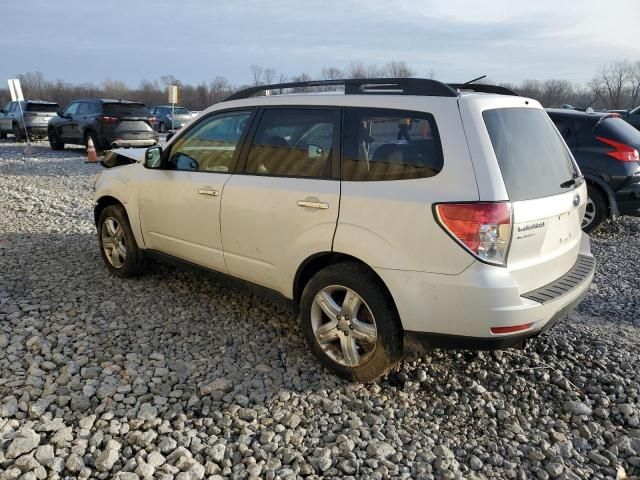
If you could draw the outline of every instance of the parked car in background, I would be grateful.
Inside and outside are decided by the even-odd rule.
[[[193,118],[190,112],[185,107],[177,106],[172,107],[171,105],[162,105],[160,106],[151,107],[150,111],[155,117],[158,132],[163,133],[173,130],[177,130],[183,127]]]
[[[631,125],[637,129],[640,130],[640,106],[639,106],[625,114],[622,114],[622,118]]]
[[[623,215],[640,216],[640,132],[634,129],[617,114],[597,112],[585,112],[557,109],[546,110],[567,143],[587,182],[588,200],[582,226],[587,233],[597,228],[607,218]]]
[[[0,109],[0,138],[6,138],[7,134],[12,133],[17,141],[25,137],[25,127],[30,137],[47,137],[48,121],[55,116],[59,107],[57,103],[40,100],[26,100],[21,102],[13,101],[7,103],[3,109]],[[22,112],[21,114],[20,103],[22,107]]]
[[[86,146],[90,137],[96,149],[101,150],[117,147],[142,147],[156,144],[153,128],[155,120],[149,113],[144,104],[125,100],[86,98],[72,101],[64,112],[59,111],[57,115],[49,121],[48,128],[49,141],[52,149],[57,150],[63,149],[65,144],[77,144]]]
[[[488,85],[451,85],[424,79],[348,80],[262,86],[239,92],[212,107],[162,147],[117,151],[138,160],[133,164],[113,158],[115,167],[103,171],[95,178],[95,219],[100,252],[107,268],[116,276],[129,277],[142,272],[144,256],[165,258],[228,275],[283,296],[300,307],[301,328],[310,349],[324,365],[343,377],[369,382],[391,369],[405,352],[438,347],[488,349],[522,346],[524,340],[548,330],[574,308],[588,291],[595,267],[588,236],[579,229],[587,198],[587,188],[566,145],[537,101],[520,97],[505,88]],[[263,89],[304,88],[344,84],[345,94],[251,96]]]
[[[195,118],[200,115],[201,111],[193,110],[191,110],[191,117],[194,118]]]

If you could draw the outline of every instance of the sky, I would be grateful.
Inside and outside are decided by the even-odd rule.
[[[291,76],[305,72],[318,79],[323,66],[347,67],[352,61],[381,65],[394,60],[406,62],[420,77],[434,72],[436,80],[465,81],[486,74],[494,82],[519,82],[523,80],[560,78],[583,84],[591,79],[599,65],[623,58],[640,62],[640,44],[637,33],[640,16],[640,0],[403,0],[322,0],[318,1],[196,0],[96,0],[2,0],[0,30],[0,81],[20,73],[40,71],[48,78],[74,83],[92,82],[98,84],[108,78],[136,87],[143,79],[157,80],[164,75],[172,75],[185,83],[209,82],[219,75],[238,85],[251,82],[252,63]]]

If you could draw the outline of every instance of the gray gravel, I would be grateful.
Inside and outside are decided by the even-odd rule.
[[[0,141],[0,479],[87,478],[145,479],[290,478],[538,478],[614,478],[620,466],[631,479],[640,476],[640,317],[639,313],[640,222],[630,218],[605,227],[593,237],[593,249],[599,261],[595,284],[581,308],[549,334],[530,343],[526,349],[491,353],[439,352],[409,362],[376,384],[362,385],[344,382],[320,368],[304,346],[297,320],[291,312],[258,297],[161,264],[151,264],[149,275],[126,281],[110,276],[100,260],[92,218],[91,178],[102,167],[84,164],[82,150],[50,151],[44,142],[35,145],[31,158],[22,155],[22,145]]]

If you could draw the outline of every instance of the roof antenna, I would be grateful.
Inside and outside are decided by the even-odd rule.
[[[462,85],[467,85],[483,79],[487,77],[487,75],[486,74],[468,81],[463,83]]]

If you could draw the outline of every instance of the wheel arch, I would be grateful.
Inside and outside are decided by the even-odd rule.
[[[607,201],[608,207],[608,218],[614,218],[620,215],[618,206],[615,198],[615,194],[609,185],[602,179],[596,176],[586,174],[588,175],[584,175],[587,185],[598,188],[605,196]]]
[[[104,209],[111,205],[121,205],[125,211],[125,215],[127,216],[127,220],[129,220],[129,216],[126,208],[123,202],[112,196],[107,195],[98,199],[94,208],[94,222],[96,227],[101,214]]]
[[[377,272],[369,265],[357,257],[344,253],[328,251],[329,252],[320,252],[310,256],[301,263],[294,277],[293,290],[293,300],[295,307],[299,306],[303,290],[311,278],[322,269],[335,264],[348,262],[357,263],[361,265],[372,273],[379,281],[392,301],[394,308],[398,311],[394,298],[387,285]]]

